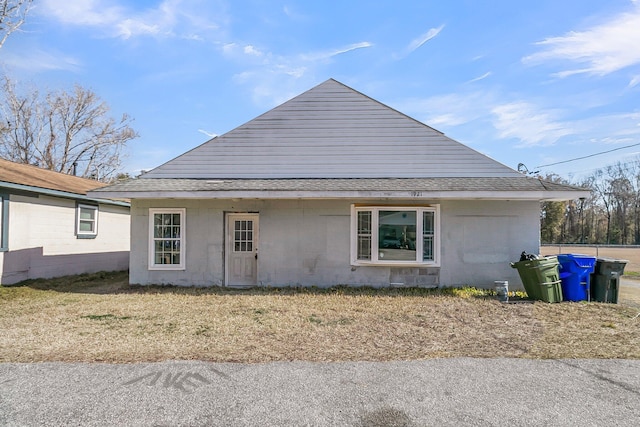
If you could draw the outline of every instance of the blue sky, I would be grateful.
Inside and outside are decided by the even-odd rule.
[[[515,169],[522,162],[529,169],[576,179],[611,163],[635,160],[640,152],[640,141],[640,0],[507,0],[338,1],[146,0],[34,0],[35,4],[21,32],[12,34],[0,52],[0,62],[5,71],[21,82],[49,89],[70,88],[76,83],[92,89],[110,105],[114,117],[129,113],[141,138],[131,141],[124,171],[134,174],[157,166],[219,134],[225,133],[331,77],[419,120]],[[616,151],[587,159],[539,168],[546,165],[610,150]]]

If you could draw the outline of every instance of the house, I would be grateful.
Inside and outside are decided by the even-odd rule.
[[[129,261],[129,217],[130,203],[125,201],[88,197],[87,191],[107,185],[91,180],[0,159],[0,285],[10,285],[27,279],[52,277],[100,271],[127,270]]]
[[[589,195],[585,189],[551,183],[523,175],[451,139],[440,132],[334,80],[330,79],[239,127],[209,141],[135,179],[89,192],[94,197],[129,198],[132,204],[130,282],[134,284],[164,284],[206,286],[320,286],[344,285],[391,286],[448,286],[463,285],[492,286],[495,280],[508,280],[520,285],[518,274],[509,265],[523,250],[535,254],[539,247],[540,201],[577,199]]]

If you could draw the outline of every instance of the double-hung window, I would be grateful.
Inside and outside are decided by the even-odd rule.
[[[390,206],[354,206],[352,207],[351,224],[351,262],[355,265],[426,265],[439,266],[439,206],[410,207]]]
[[[76,236],[79,238],[94,238],[97,236],[98,216],[98,206],[90,205],[78,204],[77,211]]]
[[[182,270],[185,268],[185,222],[186,210],[183,208],[171,209],[154,209],[149,209],[149,269]]]

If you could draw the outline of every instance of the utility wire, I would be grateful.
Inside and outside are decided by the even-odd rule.
[[[571,162],[588,158],[593,157],[604,154],[640,145],[640,143],[637,143],[625,146],[616,148],[609,150],[580,157],[568,160],[553,163],[544,165],[536,166],[536,168],[540,168],[562,164]]]

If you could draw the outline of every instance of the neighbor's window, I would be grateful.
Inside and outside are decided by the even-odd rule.
[[[184,252],[185,244],[185,237],[184,231],[186,210],[183,208],[179,209],[149,209],[149,233],[150,237],[149,260],[149,269],[185,269],[185,256]]]
[[[372,264],[403,265],[415,264],[438,265],[438,221],[439,205],[426,207],[396,207],[392,206],[376,207],[352,207],[352,264]]]
[[[97,234],[98,214],[98,206],[79,204],[77,208],[77,215],[76,234],[78,238],[95,238]]]

